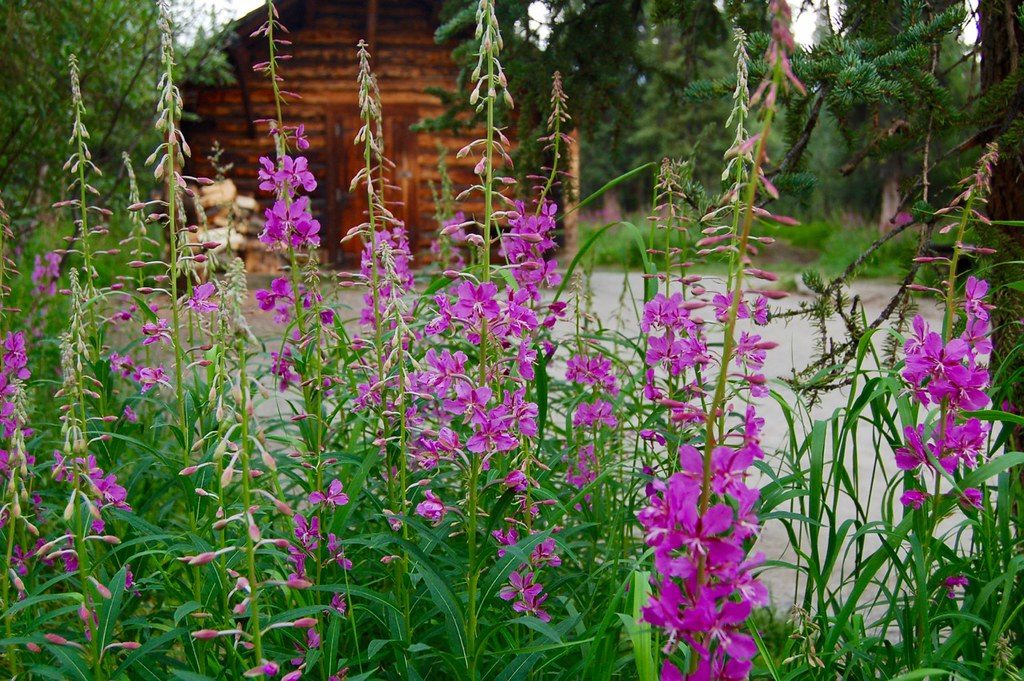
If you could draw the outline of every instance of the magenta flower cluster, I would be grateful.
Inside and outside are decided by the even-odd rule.
[[[581,352],[570,357],[566,366],[566,381],[582,386],[589,391],[577,405],[572,418],[572,426],[587,433],[579,438],[582,442],[576,447],[574,455],[567,453],[563,459],[567,465],[566,480],[572,487],[583,490],[596,480],[600,470],[600,465],[595,447],[601,432],[613,430],[619,425],[614,413],[613,406],[609,399],[619,395],[618,380],[613,371],[611,359],[603,355],[589,355]],[[588,490],[583,498],[588,505],[592,494]],[[576,503],[577,510],[582,509],[582,504]]]
[[[40,295],[49,296],[55,295],[57,291],[57,281],[60,276],[60,265],[63,257],[57,252],[49,252],[41,256],[37,254],[34,259],[34,266],[31,275],[31,280],[35,286],[35,292]]]
[[[406,419],[414,431],[411,450],[412,463],[421,471],[435,471],[446,462],[467,470],[475,456],[482,471],[490,471],[494,462],[499,461],[500,485],[513,493],[515,513],[506,518],[505,526],[492,530],[499,557],[506,555],[506,548],[534,534],[541,507],[549,502],[532,498],[529,492],[537,486],[525,457],[512,455],[538,434],[538,407],[527,395],[527,383],[534,379],[540,331],[552,327],[565,305],[541,303],[541,288],[559,282],[548,254],[557,246],[551,237],[555,226],[553,207],[548,203],[534,215],[521,202],[508,217],[508,228],[501,236],[502,249],[518,287],[501,290],[494,282],[464,279],[433,298],[438,312],[424,329],[424,345],[450,337],[461,338],[474,347],[483,344],[491,350],[483,367],[473,365],[464,351],[429,347],[420,363],[421,368],[409,375],[410,393],[423,397],[409,411]],[[513,610],[545,620],[550,619],[543,605],[548,598],[538,580],[541,568],[560,565],[554,538],[547,536],[536,545],[526,561],[516,566],[499,596],[513,603]],[[433,490],[425,490],[423,499],[416,507],[416,514],[436,524],[441,523],[449,509]]]
[[[909,425],[904,428],[905,445],[895,451],[895,460],[899,469],[913,473],[917,483],[907,489],[901,497],[901,502],[908,507],[921,508],[930,498],[935,479],[954,475],[963,470],[976,468],[985,446],[990,427],[975,417],[965,417],[964,412],[986,408],[991,403],[986,392],[990,378],[983,359],[991,353],[990,326],[990,305],[984,301],[989,289],[987,282],[971,276],[966,283],[964,305],[964,329],[958,336],[945,340],[940,332],[931,329],[926,321],[918,314],[912,322],[912,331],[904,346],[905,366],[902,375],[909,385],[917,401],[924,407],[939,407],[940,415],[937,423]],[[974,488],[966,488],[954,493],[964,507],[981,508],[982,492]]]
[[[16,406],[13,400],[16,383],[26,381],[30,376],[30,372],[27,366],[28,358],[24,332],[19,331],[7,334],[2,341],[2,356],[0,356],[0,426],[3,438],[10,438],[19,425],[15,420],[15,410]]]
[[[311,214],[309,197],[298,194],[300,189],[307,193],[315,190],[317,184],[313,174],[308,168],[308,160],[302,156],[293,157],[284,153],[276,163],[268,157],[260,157],[261,168],[258,175],[260,189],[274,194],[276,198],[273,206],[265,211],[265,227],[258,238],[271,249],[303,249],[318,248],[320,244],[320,224]]]
[[[678,450],[678,469],[665,480],[654,479],[648,487],[648,505],[638,513],[647,544],[654,549],[655,590],[643,613],[643,620],[665,630],[667,652],[684,642],[693,650],[698,662],[694,670],[685,675],[667,660],[661,678],[714,679],[747,678],[756,651],[753,640],[745,631],[745,622],[753,608],[768,604],[768,592],[752,573],[764,558],[758,555],[748,559],[746,545],[760,531],[756,510],[760,492],[746,484],[751,464],[764,456],[759,443],[763,422],[749,400],[766,395],[765,378],[761,372],[769,349],[775,346],[754,333],[743,331],[734,344],[729,366],[735,398],[748,402],[741,420],[710,446],[682,443]],[[767,304],[762,296],[735,302],[730,294],[716,294],[710,301],[677,293],[657,295],[645,305],[641,325],[648,338],[645,396],[667,408],[670,432],[679,427],[683,433],[715,434],[719,415],[705,412],[706,397],[714,392],[715,382],[709,378],[718,373],[722,359],[707,341],[707,322],[692,312],[710,305],[718,322],[727,322],[734,301],[736,318],[767,323]],[[669,440],[650,429],[642,434],[645,440],[660,444]]]

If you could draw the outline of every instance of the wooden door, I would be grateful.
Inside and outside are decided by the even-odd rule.
[[[363,144],[356,146],[353,141],[362,124],[358,116],[345,112],[332,112],[328,117],[330,167],[326,217],[328,223],[323,230],[327,240],[327,253],[330,264],[341,268],[357,268],[363,243],[360,238],[340,243],[350,229],[366,221],[368,203],[365,186],[359,186],[350,191],[351,180],[364,165]],[[384,140],[385,154],[396,165],[389,174],[389,181],[393,188],[386,192],[387,205],[394,215],[406,225],[411,243],[415,249],[417,230],[417,189],[420,176],[417,161],[417,135],[409,128],[419,120],[415,111],[398,109],[391,113],[385,112],[384,126]]]

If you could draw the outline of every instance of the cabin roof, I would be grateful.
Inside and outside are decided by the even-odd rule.
[[[353,2],[353,0],[278,0],[274,3],[281,21],[290,31],[306,25],[315,14],[317,7],[324,4]],[[237,37],[246,38],[260,27],[267,20],[267,7],[259,7],[233,22],[229,27]],[[430,12],[435,24],[438,22],[444,0],[406,0],[407,4],[421,7]],[[368,15],[372,16],[377,13],[378,0],[354,0],[366,5]]]

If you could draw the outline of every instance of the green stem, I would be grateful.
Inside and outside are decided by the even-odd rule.
[[[931,591],[928,586],[928,582],[934,557],[932,553],[934,547],[933,536],[940,521],[940,500],[941,465],[937,459],[932,462],[935,472],[935,480],[928,515],[925,521],[927,531],[922,541],[923,564],[919,570],[920,580],[917,590],[917,647],[914,656],[918,664],[923,664],[928,658],[928,611],[931,598]],[[951,339],[955,314],[957,268],[962,252],[961,246],[971,216],[974,203],[974,196],[973,192],[968,195],[958,226],[946,284],[945,296],[945,316],[943,322],[942,336],[944,343]],[[943,443],[950,405],[948,398],[943,398],[940,404],[939,435],[938,441]]]
[[[241,408],[241,450],[240,455],[242,470],[243,499],[246,527],[246,547],[247,569],[250,593],[250,602],[249,607],[255,658],[258,664],[263,660],[261,630],[258,600],[258,575],[255,562],[255,545],[248,525],[253,521],[250,514],[252,503],[250,460],[252,449],[249,418],[249,390],[247,374],[247,354],[243,345],[240,341],[238,353],[239,357]]]
[[[480,471],[480,460],[474,455],[471,460],[467,514],[468,568],[467,585],[467,610],[469,658],[469,673],[471,681],[476,679],[477,639],[478,618],[477,589],[479,574],[477,563],[477,535],[478,496],[477,489]],[[494,162],[494,137],[495,117],[494,102],[496,94],[489,93],[486,98],[486,123],[484,197],[483,242],[483,266],[482,277],[484,282],[491,282],[491,261],[490,254],[492,237]],[[486,319],[482,319],[479,355],[479,374],[481,387],[487,383],[488,324]],[[491,90],[495,81],[494,61],[488,54],[487,65],[487,88]]]
[[[80,474],[75,463],[73,514],[69,523],[73,534],[76,554],[78,559],[79,571],[83,601],[83,605],[87,612],[85,626],[89,634],[89,640],[94,678],[98,681],[102,681],[104,676],[96,632],[92,618],[94,605],[100,601],[90,578],[91,572],[90,561],[85,539],[87,516],[79,511],[76,503],[79,496],[85,497],[80,488]]]
[[[737,251],[730,270],[731,298],[723,333],[723,346],[714,395],[706,421],[704,461],[704,476],[700,501],[701,515],[706,511],[710,502],[711,480],[711,455],[714,448],[724,436],[724,411],[729,368],[736,345],[735,330],[739,307],[743,297],[743,257],[747,250],[753,219],[759,172],[764,161],[766,144],[775,113],[773,108],[767,108],[764,124],[758,143],[753,164],[746,187],[746,193],[743,204],[743,216]],[[780,76],[776,68],[775,78],[777,83]]]
[[[10,589],[13,585],[11,576],[13,551],[15,543],[15,530],[17,519],[10,510],[14,504],[14,497],[17,493],[17,487],[13,478],[10,484],[12,492],[12,497],[8,512],[10,519],[7,525],[7,541],[4,564],[5,570],[2,594],[2,606],[5,612],[10,606]],[[16,677],[18,673],[18,645],[10,645],[8,649],[12,676]],[[11,617],[5,617],[5,637],[9,639],[13,638]],[[12,466],[12,475],[17,476],[17,466]]]

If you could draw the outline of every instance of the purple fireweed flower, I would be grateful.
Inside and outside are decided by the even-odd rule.
[[[465,381],[461,381],[455,385],[455,399],[448,399],[444,401],[444,408],[453,415],[464,415],[468,423],[479,426],[488,420],[489,413],[487,405],[492,395],[492,390],[486,386],[475,388]]]
[[[264,243],[272,247],[279,247],[288,242],[293,248],[315,248],[320,246],[320,223],[310,215],[309,198],[304,196],[291,201],[279,200],[269,209],[265,211],[265,227],[259,238]]]
[[[578,489],[585,487],[596,479],[596,461],[593,444],[587,444],[579,447],[575,459],[569,462],[566,475],[566,479],[569,484]]]
[[[54,480],[60,482],[71,482],[77,474],[82,481],[88,482],[82,488],[96,504],[99,509],[110,507],[131,510],[126,501],[128,492],[118,482],[115,474],[106,472],[98,466],[95,456],[91,455],[84,457],[65,458],[56,449],[53,453],[54,459],[51,469]],[[97,532],[102,532],[102,524]]]
[[[714,295],[711,302],[714,309],[716,320],[720,322],[725,322],[728,317],[728,312],[733,302],[734,296],[731,292],[726,294],[718,294]],[[750,311],[746,301],[741,298],[737,308],[737,319],[741,320],[750,318]]]
[[[550,237],[556,228],[555,217],[558,208],[554,202],[545,201],[538,214],[528,211],[522,201],[516,201],[514,210],[509,213],[508,229],[502,234],[500,254],[506,257],[512,276],[529,299],[538,300],[540,296],[539,286],[557,286],[561,281],[555,260],[546,260],[544,254],[557,248],[557,243]]]
[[[195,287],[192,296],[188,301],[188,306],[197,313],[203,314],[212,312],[218,309],[217,303],[210,300],[216,291],[216,286],[211,282],[206,282]]]
[[[34,259],[34,267],[30,278],[35,287],[35,292],[40,295],[51,296],[56,294],[58,280],[60,276],[60,265],[62,257],[59,253],[49,252],[42,256],[37,254]]]
[[[413,450],[413,455],[420,467],[426,470],[430,470],[436,467],[441,460],[451,460],[457,455],[461,454],[462,448],[458,435],[451,429],[447,427],[443,427],[439,430],[436,438],[421,437],[416,441],[417,447]]]
[[[296,514],[294,518],[295,529],[294,533],[301,546],[308,551],[313,551],[319,546],[319,542],[321,538],[320,529],[320,519],[316,516],[311,516],[308,521],[302,514]]]
[[[514,571],[509,576],[509,581],[507,585],[503,586],[499,592],[499,598],[508,601],[516,600],[512,607],[515,611],[533,615],[545,622],[550,621],[550,615],[541,608],[542,604],[546,601],[548,595],[542,594],[544,588],[534,581],[534,573]]]
[[[299,383],[301,377],[293,369],[293,361],[290,347],[285,346],[281,352],[271,351],[271,374],[278,378],[279,391],[283,392],[286,391],[290,385]]]
[[[591,427],[597,425],[603,425],[609,428],[615,428],[618,422],[613,413],[613,408],[610,402],[602,400],[597,400],[593,403],[581,402],[578,406],[573,418],[573,425],[577,427]]]
[[[947,591],[947,597],[951,599],[956,598],[956,590],[966,588],[969,584],[969,579],[964,575],[960,574],[946,578],[944,581],[944,585]]]
[[[535,366],[537,358],[537,352],[527,340],[520,343],[515,362],[515,366],[518,373],[521,378],[528,381],[535,380],[536,375],[535,370]]]
[[[516,448],[519,444],[518,440],[510,433],[510,420],[507,416],[507,410],[501,405],[488,411],[475,428],[474,433],[467,441],[466,448],[471,452],[488,455],[497,452],[505,452]]]
[[[509,289],[505,298],[499,303],[499,313],[489,327],[494,336],[505,339],[517,339],[522,338],[530,334],[538,328],[538,321],[535,311],[530,307],[531,299],[528,292],[521,289],[517,291]]]
[[[930,496],[921,490],[907,490],[899,499],[902,505],[916,509],[920,509]]]
[[[426,353],[424,361],[428,368],[423,373],[424,382],[428,386],[435,389],[441,394],[447,393],[454,382],[464,376],[466,372],[465,368],[468,357],[461,350],[453,353],[446,349],[439,353],[431,347]]]
[[[157,343],[170,344],[171,340],[168,320],[164,318],[158,318],[155,322],[151,321],[143,324],[142,331],[145,336],[142,342],[143,345],[149,345]]]
[[[549,537],[545,539],[535,547],[530,556],[530,564],[536,567],[547,565],[557,567],[561,565],[561,558],[555,553],[556,543],[554,538]]]
[[[257,290],[254,295],[261,310],[275,312],[275,323],[285,323],[289,320],[294,303],[294,298],[289,280],[284,276],[273,279],[269,288]]]
[[[611,360],[601,355],[595,356],[574,355],[568,360],[566,370],[566,380],[579,384],[594,386],[611,395],[617,395],[619,391],[617,379],[611,370]]]
[[[324,504],[333,507],[341,506],[347,504],[349,500],[348,495],[343,492],[343,486],[340,480],[334,479],[329,485],[327,492],[315,491],[309,495],[309,502],[312,504]]]
[[[740,423],[729,432],[728,440],[713,447],[707,460],[703,450],[686,443],[679,447],[679,471],[666,480],[653,479],[647,488],[647,504],[637,515],[644,532],[645,543],[654,549],[655,587],[643,614],[643,620],[666,631],[669,650],[685,641],[697,656],[696,676],[684,676],[674,667],[668,672],[682,678],[719,678],[709,675],[728,669],[744,679],[756,648],[744,629],[752,607],[767,603],[767,591],[751,572],[762,563],[763,557],[746,558],[745,543],[759,531],[756,508],[760,493],[746,484],[752,462],[764,456],[758,441],[763,422],[749,404]],[[746,365],[763,365],[763,351],[769,349],[750,333],[739,338],[736,357]],[[702,426],[708,417],[700,408],[682,403],[670,412],[689,422],[691,411],[696,418],[691,422]],[[671,328],[664,333],[674,343],[695,340],[696,326],[675,339]],[[717,360],[704,348],[690,355],[702,355],[709,364]],[[672,362],[684,352],[673,349],[668,372],[673,373]],[[655,327],[658,315],[651,313],[651,328]]]
[[[689,311],[682,307],[684,300],[681,293],[676,293],[669,297],[659,292],[652,300],[645,304],[641,324],[641,328],[644,333],[649,333],[653,330],[678,330],[689,322]]]
[[[513,469],[504,477],[503,484],[507,487],[520,492],[526,491],[529,485],[529,480],[525,473],[519,469]]]
[[[960,495],[958,499],[959,503],[965,508],[983,509],[983,495],[980,489],[974,488],[965,488]]]
[[[259,185],[260,190],[275,193],[293,195],[300,186],[307,193],[314,191],[317,185],[313,174],[308,169],[308,161],[304,156],[293,157],[285,155],[280,158],[279,166],[266,156],[259,159],[262,166],[258,173]]]
[[[446,513],[446,507],[437,495],[430,490],[425,490],[424,495],[426,499],[417,505],[415,510],[416,514],[430,521],[436,526],[441,523]]]
[[[487,281],[477,285],[469,281],[463,281],[457,289],[457,298],[452,307],[452,316],[470,326],[474,326],[482,319],[494,320],[500,312],[499,304],[495,299],[497,286]]]
[[[27,367],[28,359],[24,332],[9,332],[3,340],[2,355],[0,355],[0,396],[9,397],[14,391],[13,381],[26,381],[30,376],[30,372]]]
[[[328,533],[328,540],[327,544],[329,552],[336,564],[343,569],[348,570],[352,568],[353,564],[351,560],[346,557],[340,540],[335,533]]]
[[[769,319],[769,313],[767,299],[763,296],[758,296],[755,300],[754,309],[752,313],[752,317],[755,323],[760,326],[768,325]]]
[[[506,411],[508,419],[513,423],[520,434],[527,437],[534,437],[538,435],[537,419],[539,412],[537,404],[524,398],[527,390],[523,387],[515,391],[506,391],[504,400],[502,404]]]
[[[109,357],[111,369],[116,373],[125,378],[129,378],[135,376],[136,372],[136,367],[135,363],[131,357],[127,355],[121,355],[116,352],[112,352]]]
[[[505,531],[498,529],[492,531],[492,535],[496,540],[500,547],[515,545],[519,540],[519,535],[517,529],[513,527]],[[507,551],[503,548],[499,548],[497,554],[499,558],[504,557]]]
[[[142,393],[148,392],[152,388],[159,384],[161,385],[170,386],[167,376],[162,366],[156,366],[154,367],[140,367],[137,373],[138,381],[142,387]]]
[[[919,476],[925,473],[937,474],[936,464],[944,475],[956,476],[962,468],[974,469],[984,452],[989,426],[976,418],[963,416],[963,412],[985,408],[991,403],[986,393],[990,376],[981,362],[991,349],[989,338],[989,313],[991,306],[983,301],[989,287],[984,281],[971,277],[967,281],[963,307],[966,317],[965,331],[959,336],[946,340],[919,315],[913,319],[911,332],[904,345],[906,360],[902,375],[909,385],[916,399],[925,407],[934,405],[942,408],[942,415],[936,424],[907,425],[904,429],[905,445],[895,450],[896,467]],[[961,494],[961,502],[966,508],[980,506],[981,494],[977,489]],[[922,494],[911,488],[901,498],[905,505],[920,509]]]
[[[138,306],[132,303],[126,307],[113,313],[110,318],[114,323],[130,322],[133,319],[134,315],[138,310]]]

